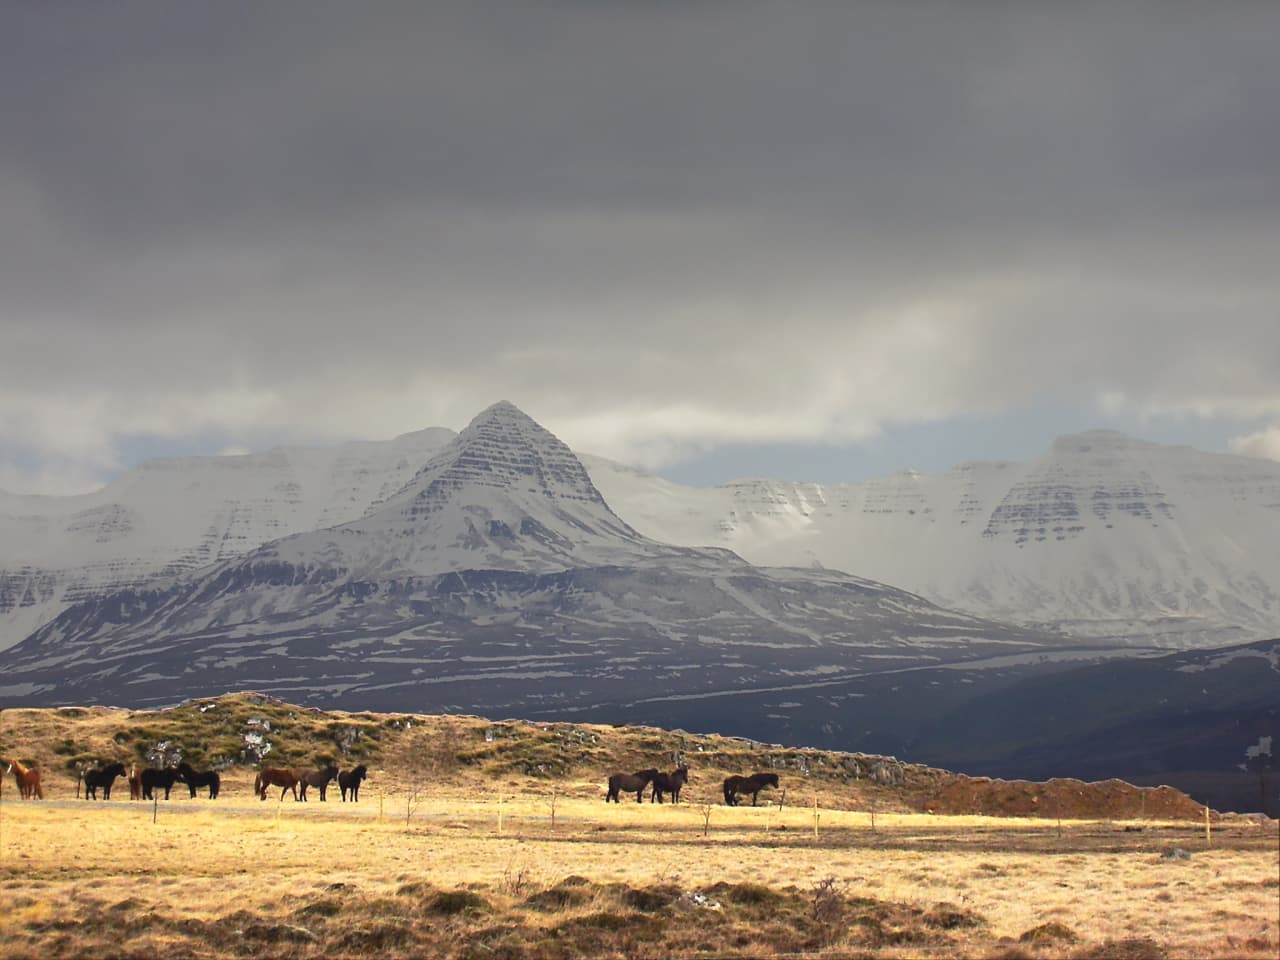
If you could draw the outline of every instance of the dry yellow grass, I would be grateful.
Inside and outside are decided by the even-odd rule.
[[[802,808],[603,804],[599,784],[580,781],[553,787],[520,781],[441,788],[414,798],[403,785],[367,784],[360,805],[249,800],[248,771],[238,770],[227,779],[224,799],[144,803],[20,802],[7,790],[0,804],[0,954],[71,957],[105,947],[113,954],[322,956],[437,953],[461,956],[572,956],[771,955],[791,951],[831,956],[1066,956],[1275,957],[1279,943],[1276,822],[1219,824],[1207,848],[1201,824],[1078,822],[996,818],[877,814],[823,809]],[[454,890],[471,891],[484,908],[453,908],[430,897]],[[585,878],[580,895],[561,884],[569,877]],[[1176,846],[1190,852],[1189,860],[1162,856]],[[1044,938],[1019,939],[1040,927]]]

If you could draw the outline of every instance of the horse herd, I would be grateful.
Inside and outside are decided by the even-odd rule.
[[[220,775],[215,770],[197,771],[184,761],[173,767],[139,769],[136,763],[127,768],[120,762],[98,765],[81,772],[77,785],[77,798],[83,783],[85,799],[97,799],[99,789],[104,800],[109,800],[114,781],[123,776],[129,785],[131,799],[153,800],[161,788],[167,801],[176,782],[187,785],[193,800],[199,787],[207,787],[210,800],[218,797],[221,785]],[[343,802],[357,802],[361,783],[368,777],[367,766],[362,764],[348,770],[330,764],[314,770],[266,767],[258,770],[252,790],[264,802],[270,787],[281,787],[280,801],[290,791],[296,802],[306,802],[308,787],[316,787],[323,803],[330,783],[337,781]],[[669,773],[650,768],[630,773],[615,773],[608,778],[606,802],[620,803],[620,794],[635,794],[637,804],[642,802],[646,788],[651,788],[650,802],[663,803],[664,796],[670,795],[672,803],[678,803],[682,789],[689,779],[689,768],[682,763]],[[748,776],[731,775],[722,782],[725,805],[735,806],[748,794],[756,807],[758,795],[763,789],[779,787],[777,773],[758,772]],[[22,799],[43,799],[40,770],[12,760],[0,762],[15,777]]]
[[[262,768],[255,777],[254,792],[263,800],[267,800],[267,787],[272,786],[281,786],[281,802],[286,792],[292,791],[295,801],[305,802],[308,787],[313,786],[319,789],[319,799],[325,802],[328,785],[336,779],[342,800],[346,802],[349,791],[352,802],[357,802],[361,782],[367,778],[367,767],[363,764],[341,772],[338,766],[332,764],[310,771],[288,768]]]
[[[96,800],[100,789],[104,800],[109,800],[115,780],[124,777],[129,786],[130,799],[154,800],[162,788],[167,801],[176,783],[188,785],[191,799],[196,798],[198,787],[207,787],[209,799],[217,799],[221,788],[221,778],[216,770],[197,771],[185,760],[171,768],[141,768],[135,763],[126,768],[122,762],[100,764],[81,771],[77,783],[77,797],[81,797],[81,784],[85,800]],[[308,785],[318,787],[320,800],[325,801],[328,784],[337,779],[343,801],[357,802],[361,782],[367,777],[367,767],[362,764],[343,772],[333,764],[313,771],[276,768],[262,768],[255,779],[254,792],[264,801],[267,797],[267,786],[282,786],[281,801],[285,792],[292,790],[295,801],[305,802]],[[44,799],[40,770],[14,761],[0,761],[5,773],[13,774],[22,799]]]
[[[651,788],[650,802],[663,803],[663,795],[670,794],[673,802],[678,804],[681,790],[689,778],[688,766],[681,765],[669,773],[664,773],[652,768],[629,773],[615,773],[609,777],[606,801],[620,802],[620,793],[635,794],[637,803],[641,803],[646,786]],[[757,805],[758,793],[767,788],[777,788],[779,784],[778,774],[769,772],[758,772],[748,776],[731,775],[723,781],[723,796],[726,805],[737,806],[743,796],[750,794],[753,807]]]

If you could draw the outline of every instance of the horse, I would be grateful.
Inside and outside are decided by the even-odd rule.
[[[81,776],[85,789],[84,796],[86,800],[91,799],[97,800],[97,789],[102,788],[104,800],[109,800],[114,780],[118,777],[125,776],[126,771],[123,763],[115,762],[105,766],[92,768],[83,772]]]
[[[299,801],[298,792],[298,783],[302,775],[296,769],[274,768],[262,768],[255,777],[254,792],[258,794],[264,802],[267,798],[267,786],[278,786],[282,787],[280,799],[282,802],[286,791],[292,791],[295,801]]]
[[[664,793],[671,793],[673,803],[678,803],[681,790],[689,777],[689,771],[686,765],[682,764],[670,773],[659,773],[652,779],[652,787],[651,802],[663,803],[662,797]]]
[[[12,772],[22,799],[43,799],[40,770],[34,767],[28,768],[16,759],[8,761],[5,772]]]
[[[299,799],[305,803],[307,799],[306,795],[308,786],[314,786],[319,788],[321,802],[325,802],[327,788],[330,782],[339,775],[339,768],[335,765],[330,765],[302,774],[298,784],[300,795]]]
[[[141,772],[136,763],[131,763],[127,775],[130,793],[130,800],[140,800],[142,795]]]
[[[207,786],[209,790],[209,799],[216,799],[220,789],[220,775],[214,770],[200,772],[193,769],[189,763],[183,761],[177,765],[178,781],[188,784],[191,799],[197,796],[197,787]]]
[[[347,792],[350,791],[352,802],[357,802],[361,782],[367,778],[367,767],[362,764],[350,770],[340,772],[337,778],[343,802],[347,800]]]
[[[171,788],[180,778],[179,772],[173,768],[148,768],[141,771],[139,776],[143,800],[153,800],[153,790],[162,787],[164,791],[164,798],[169,801]]]
[[[724,781],[723,788],[724,797],[726,805],[735,806],[739,803],[739,794],[751,794],[753,807],[757,805],[757,796],[760,791],[768,787],[777,788],[779,784],[778,775],[774,773],[758,772],[748,776],[730,776]]]
[[[633,774],[617,773],[610,776],[608,780],[608,791],[606,797],[606,803],[611,800],[620,804],[619,792],[636,793],[636,803],[642,802],[642,795],[645,788],[657,777],[659,772],[654,768],[638,771]]]

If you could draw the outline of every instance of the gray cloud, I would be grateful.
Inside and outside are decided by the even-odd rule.
[[[1279,419],[1280,295],[1280,73],[1272,49],[1280,12],[1268,4],[1119,4],[1034,10],[1003,5],[476,4],[428,5],[272,4],[180,9],[148,4],[23,6],[0,40],[0,444],[103,469],[112,467],[118,436],[214,433],[248,444],[263,436],[376,436],[465,418],[498,397],[511,397],[577,444],[653,461],[721,440],[859,438],[890,424],[1006,410],[1048,390],[1142,411]]]

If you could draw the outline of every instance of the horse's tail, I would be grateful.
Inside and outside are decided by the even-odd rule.
[[[735,801],[738,783],[740,778],[734,777],[729,777],[724,781],[723,788],[724,798],[725,804],[731,806],[735,805]]]
[[[254,792],[260,796],[264,795],[264,792],[261,772],[260,772],[255,776],[254,787]]]

